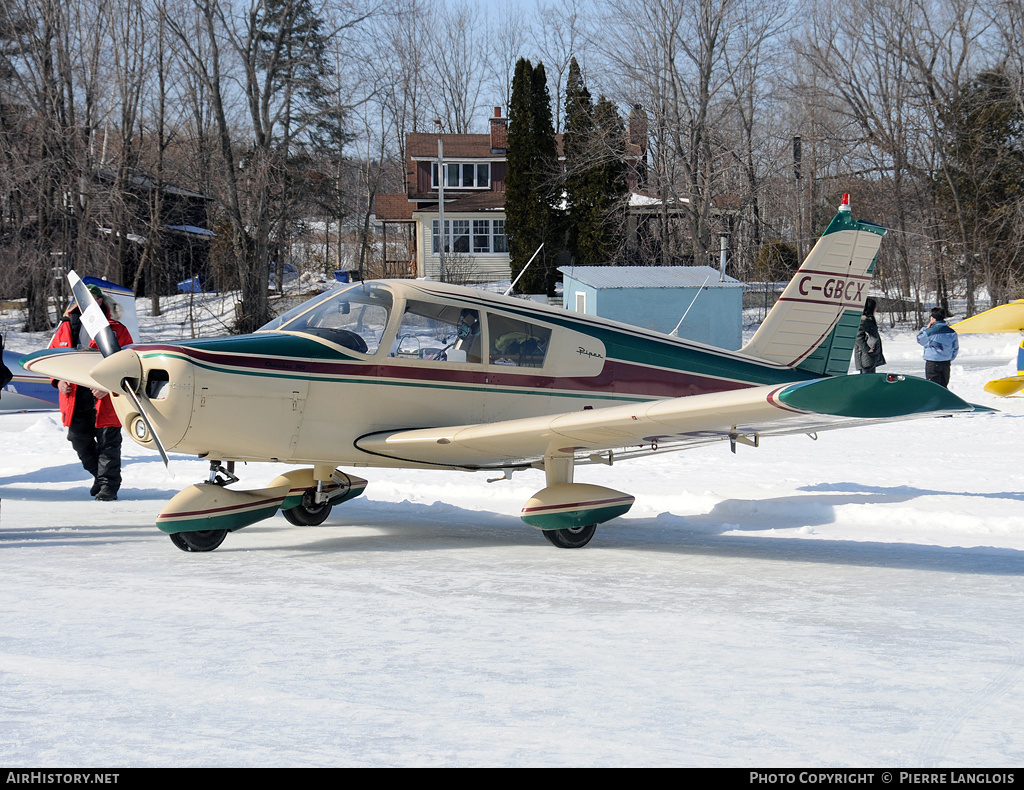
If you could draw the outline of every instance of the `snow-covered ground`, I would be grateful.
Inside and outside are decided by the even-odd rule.
[[[996,399],[981,390],[987,380],[1014,373],[1018,336],[964,336],[950,386],[961,396],[1000,412],[775,439],[731,454],[726,445],[577,470],[577,480],[610,485],[638,497],[629,515],[603,526],[585,550],[558,550],[517,518],[520,507],[544,482],[538,471],[488,485],[485,475],[360,469],[370,481],[365,496],[344,505],[320,528],[293,528],[280,515],[234,534],[212,554],[181,553],[152,522],[170,495],[207,475],[205,462],[173,455],[169,474],[156,456],[125,440],[125,483],[117,503],[94,502],[86,495],[89,483],[54,414],[0,415],[0,764],[32,766],[700,765],[705,766],[1022,766],[1024,758],[1024,471],[1018,462],[1024,435],[1024,399]],[[920,350],[907,330],[885,335],[886,371],[921,373]],[[179,306],[156,322],[139,301],[144,340],[190,336]],[[32,351],[47,340],[14,332],[19,316],[4,314],[8,349]],[[286,467],[248,465],[239,470],[247,487],[263,485]]]

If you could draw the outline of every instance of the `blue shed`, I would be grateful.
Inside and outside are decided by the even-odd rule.
[[[559,269],[563,276],[563,305],[566,309],[623,322],[730,350],[739,349],[742,344],[742,305],[743,283],[731,277],[721,277],[719,270],[708,266],[683,266],[667,267],[645,266],[566,266]]]

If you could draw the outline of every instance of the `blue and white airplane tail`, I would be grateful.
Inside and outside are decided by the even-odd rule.
[[[877,253],[886,229],[872,223],[851,219],[848,194],[844,196],[839,210],[748,344],[739,353],[813,373],[827,375],[840,375],[848,372],[861,316],[874,270]]]
[[[49,377],[26,371],[20,364],[21,354],[4,349],[3,362],[13,374],[13,379],[0,390],[0,413],[52,410],[59,408],[57,390],[51,383]],[[96,285],[102,290],[107,302],[117,305],[118,320],[127,328],[134,339],[139,341],[139,331],[134,292],[130,289],[97,277],[87,277],[82,279],[88,285]],[[89,336],[82,336],[83,345],[89,344]],[[69,312],[75,305],[73,301],[68,307]]]

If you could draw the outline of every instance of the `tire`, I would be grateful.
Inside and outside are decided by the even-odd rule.
[[[596,532],[597,523],[574,528],[547,530],[543,530],[544,537],[553,545],[560,548],[580,548],[588,544]]]
[[[229,531],[222,529],[210,530],[173,533],[169,536],[174,545],[183,551],[190,552],[209,552],[220,546]]]
[[[328,503],[317,504],[313,502],[313,491],[307,491],[303,496],[301,504],[287,510],[283,510],[282,513],[288,522],[296,526],[317,526],[323,523],[331,513],[332,505]]]

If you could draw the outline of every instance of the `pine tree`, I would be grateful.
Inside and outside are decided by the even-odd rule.
[[[597,159],[593,181],[595,198],[592,211],[590,253],[595,261],[611,262],[618,258],[624,245],[625,237],[627,200],[629,192],[627,177],[626,148],[626,135],[624,125],[614,104],[601,95],[595,107],[594,118],[594,143]]]
[[[565,159],[565,178],[567,237],[567,247],[574,262],[589,264],[597,262],[581,254],[581,234],[585,239],[589,234],[589,223],[594,207],[594,182],[589,152],[594,126],[594,110],[590,94],[585,85],[575,56],[570,63],[565,96],[565,131],[563,137],[563,151]]]
[[[544,247],[517,284],[517,290],[522,293],[552,292],[553,288],[552,263],[562,247],[563,224],[560,217],[561,179],[545,71],[542,62],[533,67],[529,60],[520,59],[516,65],[509,111],[505,205],[512,280],[516,278],[542,243]]]
[[[946,177],[938,183],[938,194],[947,211],[955,236],[959,237],[968,290],[968,313],[974,312],[973,295],[980,278],[988,289],[994,304],[1005,299],[1024,269],[1019,221],[1024,203],[1024,116],[1014,97],[1009,79],[1001,69],[982,71],[964,87],[946,115]]]
[[[602,95],[595,108],[582,78],[577,62],[574,57],[570,63],[565,106],[566,128],[563,140],[565,163],[565,188],[567,212],[567,247],[574,261],[586,265],[606,264],[615,261],[624,239],[625,199],[627,192],[624,127],[615,106]]]

